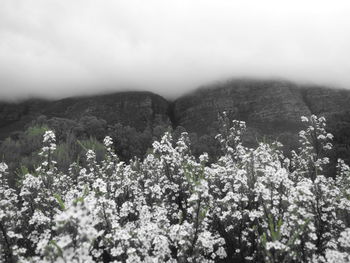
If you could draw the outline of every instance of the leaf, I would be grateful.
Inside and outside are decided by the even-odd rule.
[[[84,201],[84,197],[79,197],[75,199],[73,203],[76,205],[76,204],[80,202],[83,203]]]
[[[52,241],[51,239],[50,244],[57,248],[59,256],[59,257],[63,258],[64,262],[66,262],[66,261],[63,257],[63,252],[61,248],[59,247],[61,246],[58,246],[57,242],[53,240]]]
[[[261,241],[261,242],[263,246],[263,247],[267,248],[266,247],[267,240],[266,233],[262,233],[264,234],[260,237]]]
[[[65,210],[65,205],[60,195],[58,194],[53,194],[54,198],[55,197],[59,204],[61,209],[64,210]]]
[[[88,151],[88,149],[84,146],[80,140],[77,140],[77,143],[86,151]]]

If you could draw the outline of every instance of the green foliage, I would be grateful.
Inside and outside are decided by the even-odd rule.
[[[79,156],[81,156],[85,155],[86,151],[91,149],[92,150],[95,152],[96,156],[96,160],[99,162],[103,160],[105,156],[106,152],[106,150],[103,144],[99,142],[96,138],[90,137],[89,139],[83,140],[77,140],[77,144],[81,147],[82,151],[80,152]]]
[[[16,187],[19,187],[22,183],[23,178],[24,180],[25,175],[29,173],[30,172],[28,168],[25,166],[21,165],[16,171],[15,173],[16,177],[16,183],[15,181]]]
[[[25,171],[21,168],[24,167],[26,171],[33,171],[38,164],[40,160],[38,153],[41,148],[42,144],[42,137],[45,132],[49,128],[45,125],[36,125],[27,128],[24,132],[16,133],[16,140],[10,137],[5,140],[0,146],[0,154],[3,158],[3,161],[7,163],[11,171],[13,171],[16,176],[12,176],[9,180],[11,185],[16,185]]]
[[[45,132],[45,131],[49,130],[49,127],[46,125],[38,126],[37,124],[36,126],[32,126],[28,128],[25,132],[25,135],[29,137],[29,138],[38,137],[42,138],[42,137]]]
[[[65,210],[65,206],[64,202],[59,194],[55,194],[52,196],[54,196],[59,204],[59,205],[61,209],[61,210]]]

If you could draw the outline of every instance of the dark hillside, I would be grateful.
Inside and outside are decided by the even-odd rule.
[[[45,101],[33,100],[20,103],[0,103],[0,140],[6,138],[12,132],[23,129],[24,127],[39,116],[44,115],[49,118],[56,117],[79,120],[82,116],[90,115],[106,121],[110,125],[118,123],[134,127],[138,130],[142,131],[148,126],[152,127],[160,123],[170,123],[167,112],[169,106],[167,101],[163,98],[155,94],[148,92],[124,92],[97,96],[71,98],[54,101]]]
[[[248,129],[245,143],[255,144],[257,140],[262,140],[268,138],[272,140],[277,139],[284,143],[288,148],[296,146],[298,138],[296,132],[302,128],[300,116],[314,114],[326,117],[329,131],[335,135],[336,152],[335,156],[347,159],[350,154],[350,91],[316,86],[304,86],[286,81],[233,80],[228,82],[205,87],[180,98],[174,102],[174,117],[177,124],[182,126],[189,131],[201,135],[216,131],[218,112],[226,111],[234,119],[246,121]]]
[[[185,129],[196,137],[197,151],[210,151],[207,144],[213,144],[209,147],[216,147],[209,136],[214,136],[217,132],[217,117],[219,112],[226,111],[231,118],[246,121],[248,129],[246,136],[246,143],[252,145],[261,140],[272,140],[277,139],[284,143],[287,148],[295,147],[298,139],[296,134],[301,128],[300,116],[313,114],[326,116],[329,131],[335,135],[336,151],[333,158],[338,156],[347,159],[350,154],[350,91],[316,86],[303,86],[291,82],[273,80],[267,81],[240,79],[204,87],[179,98],[174,102],[169,102],[160,96],[149,92],[123,92],[104,95],[69,98],[56,101],[31,100],[20,103],[0,103],[0,140],[3,140],[13,132],[22,130],[34,120],[43,114],[48,118],[58,117],[66,119],[79,120],[84,116],[93,116],[106,122],[108,126],[112,127],[117,124],[134,128],[142,133],[146,128],[152,129],[158,126]]]

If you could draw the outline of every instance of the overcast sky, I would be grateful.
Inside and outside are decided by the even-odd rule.
[[[245,76],[258,77],[277,77],[300,81],[309,81],[321,84],[325,83],[350,88],[350,1],[297,0],[290,1],[278,0],[237,1],[231,0],[94,0],[0,0],[0,98],[22,98],[28,96],[37,96],[62,97],[79,94],[95,93],[100,91],[134,89],[153,91],[168,97],[175,97],[202,84],[228,78]]]

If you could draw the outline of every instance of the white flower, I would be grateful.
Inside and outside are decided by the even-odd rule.
[[[103,141],[105,146],[108,148],[112,145],[113,145],[113,141],[111,137],[110,136],[106,136],[104,139],[104,141]]]
[[[303,122],[307,122],[310,120],[305,116],[301,116],[301,121]]]
[[[345,229],[342,233],[341,232],[339,239],[338,238],[340,245],[344,248],[350,248],[350,228]]]
[[[6,163],[2,162],[0,164],[0,173],[2,173],[6,172],[7,168],[8,170],[8,165],[7,167]]]
[[[282,250],[286,249],[286,246],[279,241],[275,241],[273,242],[267,242],[266,245],[266,249],[269,250],[274,249],[278,250]]]
[[[47,142],[55,142],[56,138],[54,132],[50,130],[49,130],[45,132],[43,137],[43,141],[44,143]]]
[[[94,151],[92,150],[88,150],[86,154],[86,157],[88,161],[93,160],[97,159],[96,158],[96,155]]]

